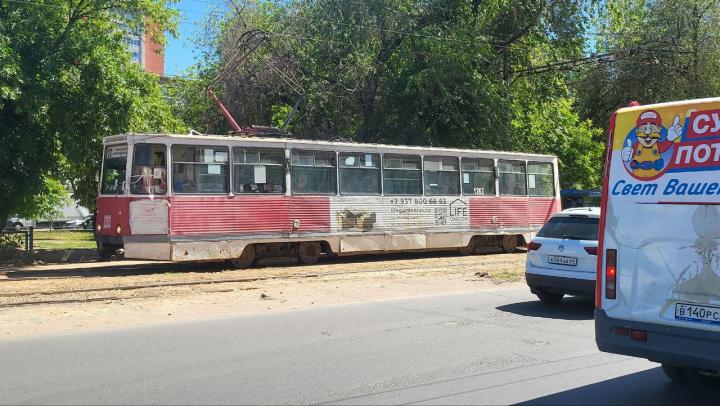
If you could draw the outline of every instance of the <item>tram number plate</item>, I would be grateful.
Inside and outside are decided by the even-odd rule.
[[[577,264],[577,258],[575,257],[560,256],[554,255],[549,255],[547,259],[547,262],[551,264],[563,265],[570,266],[576,266]]]
[[[676,303],[675,308],[675,319],[702,323],[715,324],[720,324],[720,307],[704,306],[681,303]]]

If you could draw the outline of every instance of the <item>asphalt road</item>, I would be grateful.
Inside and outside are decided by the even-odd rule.
[[[316,403],[349,404],[419,403],[442,404],[502,404],[524,402],[531,404],[645,404],[714,403],[720,392],[670,384],[655,363],[597,352],[593,337],[592,302],[571,300],[557,306],[541,306],[524,288],[481,293],[418,298],[270,313],[216,320],[138,328],[91,334],[66,335],[0,343],[0,403],[62,404],[193,403],[211,404],[244,403]]]

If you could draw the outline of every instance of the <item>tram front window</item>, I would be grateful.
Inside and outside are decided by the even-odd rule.
[[[167,189],[166,160],[166,146],[162,144],[139,144],[134,147],[133,164],[130,189],[132,194],[164,194]]]
[[[127,145],[112,145],[106,147],[104,156],[102,172],[101,194],[123,194],[126,175],[127,153]]]

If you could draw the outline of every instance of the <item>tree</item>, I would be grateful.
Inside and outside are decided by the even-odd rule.
[[[135,32],[142,30],[162,43],[165,31],[174,32],[176,14],[166,7],[167,0],[42,0],[23,2],[0,0],[0,132],[3,147],[0,151],[0,219],[22,208],[28,197],[47,190],[47,176],[70,181],[75,192],[74,197],[89,208],[94,206],[96,172],[99,167],[102,136],[129,131],[181,129],[182,123],[174,118],[160,91],[158,79],[142,72],[141,68],[131,62],[123,42],[128,29]]]
[[[430,0],[373,0],[362,2],[327,0],[246,3],[247,7],[229,17],[211,43],[217,50],[210,63],[200,66],[197,87],[214,86],[241,125],[278,123],[278,112],[286,111],[303,95],[292,128],[293,136],[311,138],[343,138],[361,141],[550,153],[560,155],[564,186],[598,187],[602,153],[595,139],[603,132],[573,112],[576,98],[570,85],[573,74],[560,69],[534,69],[584,55],[587,1],[493,0],[488,1]],[[184,117],[220,117],[216,111],[196,110],[196,104],[179,108]],[[226,124],[210,120],[222,130]]]
[[[511,149],[520,150],[530,150],[537,153],[551,154],[557,156],[559,161],[559,175],[562,188],[589,189],[599,189],[602,172],[604,145],[595,141],[603,136],[603,129],[595,128],[589,120],[582,120],[573,109],[573,100],[568,98],[543,102],[535,106],[526,106],[521,109],[514,109],[515,116],[511,124],[512,132],[516,134],[522,134],[522,138],[514,137]]]
[[[598,53],[608,53],[606,61],[591,65],[578,75],[578,107],[583,117],[589,118],[598,123],[607,123],[612,112],[634,100],[644,104],[716,96],[720,90],[720,46],[717,39],[720,35],[720,0],[679,0],[641,1],[613,0],[606,2],[606,7],[599,10],[595,31]]]
[[[49,219],[61,215],[60,208],[70,203],[70,198],[66,189],[60,181],[43,175],[40,192],[34,195],[27,195],[21,206],[16,213],[19,217],[36,219],[39,218]]]

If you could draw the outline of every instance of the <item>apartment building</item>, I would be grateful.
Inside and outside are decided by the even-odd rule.
[[[141,65],[145,71],[157,74],[163,77],[164,73],[164,61],[163,46],[155,42],[148,36],[143,33],[137,35],[131,34],[126,37],[127,46],[131,54],[132,61]]]

